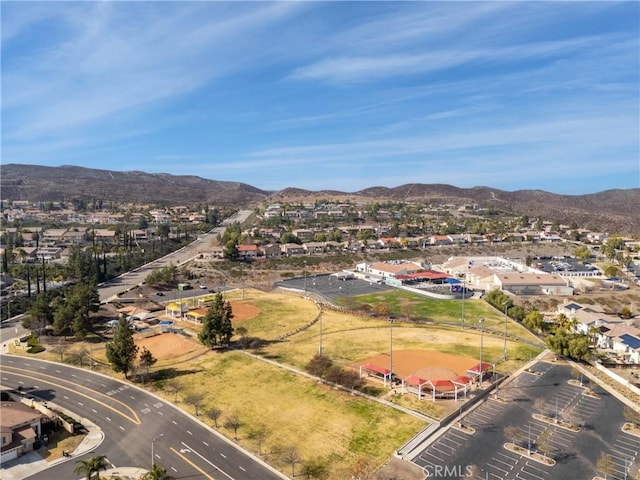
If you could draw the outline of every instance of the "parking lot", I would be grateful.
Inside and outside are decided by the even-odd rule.
[[[584,394],[584,388],[568,382],[573,376],[570,366],[539,361],[532,369],[534,373],[524,372],[499,391],[499,398],[510,400],[505,402],[490,398],[464,417],[463,424],[476,430],[472,435],[452,426],[420,453],[413,461],[427,471],[456,472],[451,476],[441,475],[437,478],[467,478],[501,480],[543,480],[590,479],[597,475],[596,462],[603,453],[610,454],[616,471],[608,476],[608,480],[625,478],[625,471],[635,464],[640,450],[640,439],[621,430],[624,420],[622,403],[595,385],[589,385],[600,397],[596,398]],[[511,441],[504,432],[506,426],[516,426],[522,445],[535,451],[541,435],[547,437],[547,455],[557,461],[553,467],[503,448],[504,444]],[[573,431],[556,424],[536,419],[532,415],[538,412],[542,404],[545,416],[580,426],[580,431]],[[473,465],[478,469],[473,477],[465,477],[458,474]]]
[[[349,278],[341,279],[333,275],[325,274],[320,275],[311,275],[304,277],[298,277],[274,283],[276,287],[293,289],[314,294],[328,300],[332,300],[342,297],[389,291],[394,288],[383,284],[379,284],[353,278]]]

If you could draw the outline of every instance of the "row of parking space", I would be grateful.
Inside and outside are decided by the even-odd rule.
[[[530,480],[544,480],[549,479],[552,467],[533,461],[516,453],[506,450],[502,450],[493,455],[479,473],[477,479],[505,480],[509,479]]]
[[[609,478],[613,480],[633,478],[631,476],[632,467],[637,471],[636,459],[640,450],[640,438],[622,431],[611,446],[609,454],[613,465],[613,470]]]

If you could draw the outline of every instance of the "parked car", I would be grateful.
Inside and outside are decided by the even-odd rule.
[[[198,286],[200,287],[198,288],[203,289],[207,289],[207,286],[202,284]]]

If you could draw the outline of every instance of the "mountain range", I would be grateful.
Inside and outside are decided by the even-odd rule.
[[[566,224],[576,223],[579,227],[640,236],[640,188],[608,190],[596,193],[580,195],[561,195],[539,190],[506,191],[487,187],[461,188],[444,184],[407,184],[392,188],[377,186],[354,192],[344,192],[328,190],[314,191],[292,188],[276,191],[266,191],[241,182],[211,180],[192,175],[182,176],[160,173],[156,174],[137,171],[114,171],[65,165],[56,167],[15,164],[0,165],[0,195],[3,200],[58,201],[70,201],[74,199],[93,199],[166,205],[191,205],[199,203],[222,206],[236,206],[240,208],[252,208],[263,202],[311,202],[318,199],[364,203],[379,201],[438,203],[459,205],[472,203],[515,214],[542,218]]]

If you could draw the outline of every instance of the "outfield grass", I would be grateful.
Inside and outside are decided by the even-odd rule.
[[[395,289],[390,291],[373,294],[369,294],[340,298],[337,303],[343,306],[358,310],[367,310],[375,312],[376,306],[382,304],[388,309],[387,314],[400,320],[407,317],[422,320],[461,326],[463,301],[441,300],[404,291]],[[504,313],[497,310],[482,300],[468,299],[464,301],[464,311],[465,325],[478,328],[480,318],[484,318],[484,328],[499,333],[503,333],[505,324]],[[508,335],[529,341],[541,343],[532,333],[515,321],[507,319],[507,331]]]

